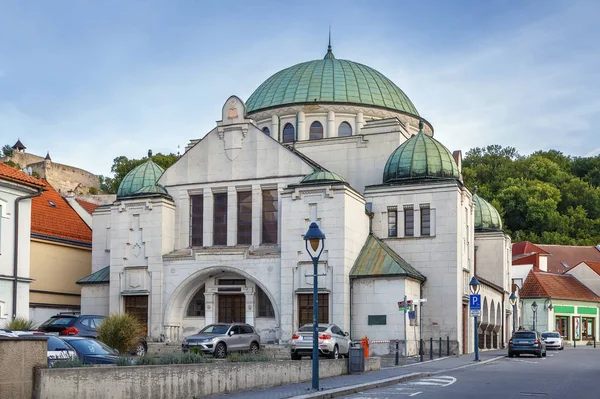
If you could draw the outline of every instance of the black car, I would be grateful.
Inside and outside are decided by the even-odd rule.
[[[95,315],[82,315],[74,313],[62,313],[54,316],[47,320],[38,327],[38,330],[46,333],[50,335],[56,335],[67,336],[69,335],[96,338],[97,336],[97,328],[102,322],[105,316]]]
[[[516,331],[509,341],[508,354],[509,358],[515,355],[519,356],[521,354],[532,354],[538,357],[546,356],[546,342],[542,339],[541,334],[535,331]]]
[[[116,350],[95,339],[91,338],[69,336],[65,336],[60,339],[70,345],[75,351],[79,359],[86,364],[115,364],[118,359],[122,357]]]

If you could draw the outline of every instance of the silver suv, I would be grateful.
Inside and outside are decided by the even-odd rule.
[[[350,345],[350,339],[347,332],[343,332],[336,324],[318,324],[318,335],[319,339],[318,346],[319,354],[327,356],[332,359],[337,359],[341,356],[348,357]],[[312,324],[306,324],[299,329],[292,337],[291,344],[291,360],[300,360],[302,356],[312,356],[313,340]]]
[[[260,336],[252,326],[242,323],[220,323],[208,325],[196,334],[185,338],[182,347],[183,353],[194,347],[200,349],[203,353],[211,354],[217,358],[225,358],[228,352],[239,351],[247,351],[251,353],[258,353],[260,346]]]

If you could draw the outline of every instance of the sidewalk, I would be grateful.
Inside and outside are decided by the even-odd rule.
[[[311,392],[311,381],[256,390],[239,392],[228,394],[210,396],[209,399],[281,399],[295,397],[306,399],[327,398],[349,394],[348,387],[359,390],[364,389],[370,389],[380,386],[390,385],[404,380],[420,378],[433,374],[445,372],[454,369],[489,362],[500,356],[506,356],[506,350],[494,350],[490,351],[480,352],[480,363],[474,363],[474,354],[439,358],[432,361],[426,361],[403,366],[391,367],[376,371],[359,374],[353,374],[319,380],[320,392]]]

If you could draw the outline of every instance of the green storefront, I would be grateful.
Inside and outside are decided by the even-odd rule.
[[[585,306],[580,306],[580,304],[568,304],[557,304],[553,306],[554,320],[554,330],[558,332],[569,341],[593,341],[598,335],[598,307],[593,304]]]

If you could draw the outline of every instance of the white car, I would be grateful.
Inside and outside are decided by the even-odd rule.
[[[547,349],[554,349],[563,350],[564,348],[564,344],[563,339],[560,334],[561,333],[555,332],[551,332],[547,331],[542,333],[542,339],[545,341]]]

